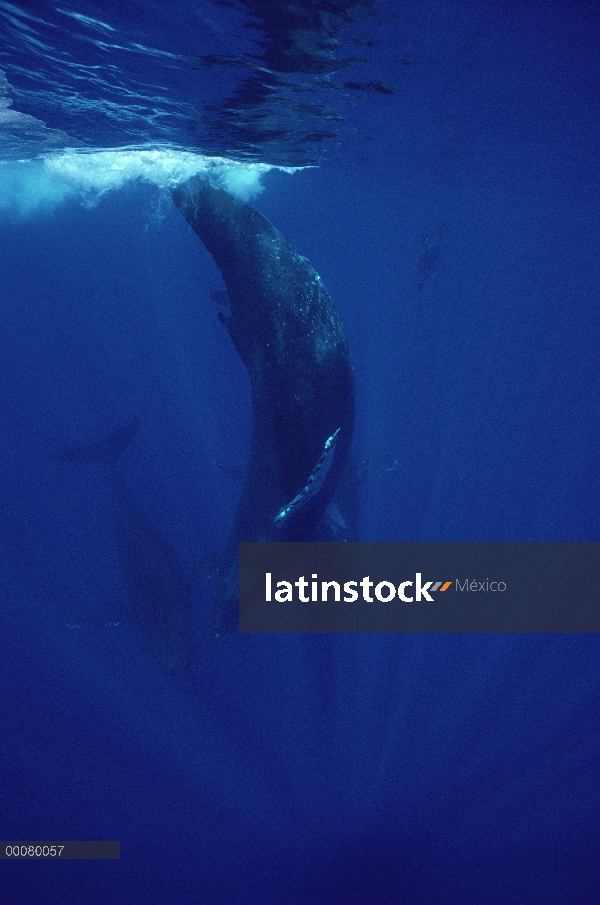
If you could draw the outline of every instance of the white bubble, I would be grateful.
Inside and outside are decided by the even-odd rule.
[[[0,164],[0,210],[9,211],[21,216],[27,216],[40,209],[50,209],[72,198],[86,207],[93,207],[105,193],[118,190],[134,180],[141,180],[163,189],[168,189],[197,174],[205,174],[212,183],[221,187],[242,200],[248,200],[262,191],[262,177],[273,168],[292,173],[298,168],[275,167],[258,162],[240,162],[220,157],[212,157],[183,150],[163,149],[120,149],[94,151],[72,150],[54,152],[36,160],[22,161],[8,161]]]
[[[68,186],[50,180],[44,169],[42,161],[33,160],[24,162],[12,161],[0,163],[0,214],[9,215],[19,218],[25,218],[37,212],[48,211],[63,203],[70,190]]]

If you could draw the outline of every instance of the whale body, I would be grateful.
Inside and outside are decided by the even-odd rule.
[[[125,483],[118,465],[119,458],[138,432],[138,422],[135,420],[113,432],[99,442],[71,448],[52,456],[60,461],[104,465],[110,472],[115,510],[116,537],[121,575],[126,590],[131,615],[153,656],[164,670],[174,675],[183,673],[187,667],[194,649],[195,637],[189,582],[184,569],[171,545],[156,528],[137,504]]]
[[[354,425],[354,374],[347,340],[340,318],[320,276],[262,214],[198,175],[172,189],[173,200],[218,265],[228,293],[231,314],[219,316],[251,378],[252,426],[250,458],[240,499],[222,562],[215,611],[216,632],[237,630],[238,617],[238,544],[242,541],[280,540],[299,541],[334,539],[327,537],[324,517],[348,460]]]

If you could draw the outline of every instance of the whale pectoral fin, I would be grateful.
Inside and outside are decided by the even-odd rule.
[[[324,517],[326,521],[331,528],[333,532],[340,535],[348,531],[348,525],[340,512],[335,502],[331,501],[329,504]]]
[[[281,509],[275,518],[274,525],[278,527],[285,522],[304,506],[315,496],[319,493],[324,484],[332,464],[335,453],[338,436],[340,432],[340,427],[326,440],[323,452],[321,456],[302,491],[287,505]]]
[[[316,530],[313,540],[320,542],[332,543],[330,542],[342,543],[352,539],[350,530],[346,521],[340,512],[336,504],[331,502],[328,507]]]

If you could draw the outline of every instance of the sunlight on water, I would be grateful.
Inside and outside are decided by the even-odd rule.
[[[89,152],[85,151],[65,151],[28,161],[7,161],[0,164],[0,210],[19,216],[26,216],[40,209],[50,209],[68,199],[73,199],[88,207],[93,207],[105,193],[119,189],[132,180],[143,180],[162,189],[170,188],[194,175],[204,174],[214,183],[242,200],[247,200],[262,192],[262,176],[274,168],[291,174],[300,168],[275,167],[267,164],[235,161],[220,157],[211,157],[186,151],[147,149],[122,149]]]

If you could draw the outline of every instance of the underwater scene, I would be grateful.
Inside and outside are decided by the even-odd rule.
[[[13,0],[0,2],[0,835],[4,841],[119,841],[120,859],[2,859],[0,902],[15,905],[594,905],[600,904],[600,639],[594,634],[238,633],[238,546],[241,541],[432,542],[600,542],[599,284],[600,280],[600,6],[593,0],[350,0]]]

